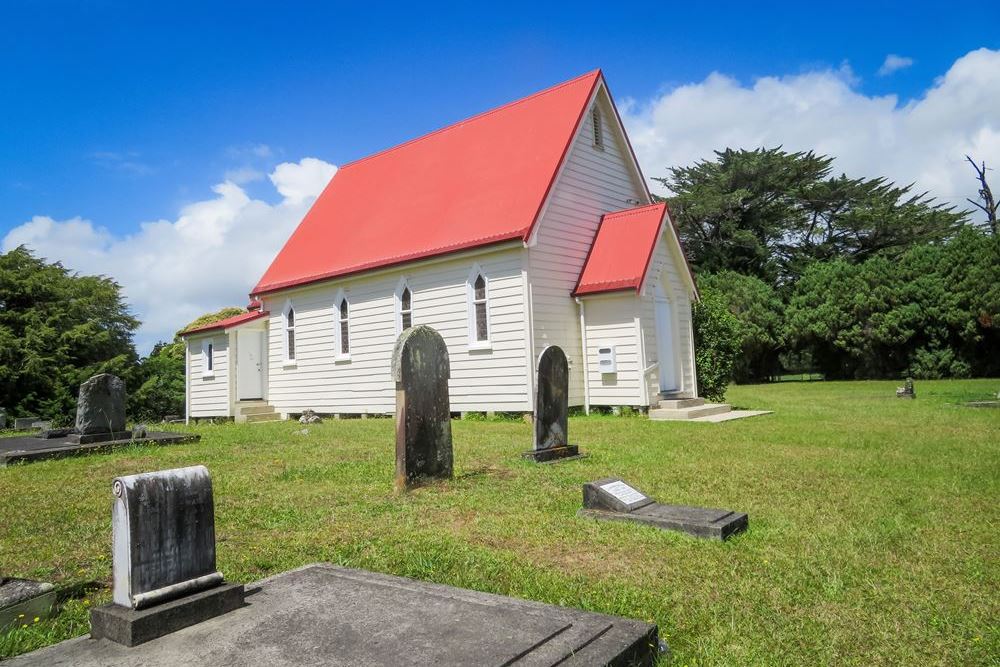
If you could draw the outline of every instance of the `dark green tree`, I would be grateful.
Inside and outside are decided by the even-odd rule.
[[[884,179],[831,177],[833,159],[810,152],[787,153],[780,148],[716,151],[716,158],[685,167],[670,168],[668,176],[657,179],[673,193],[668,202],[691,261],[699,272],[736,271],[775,284],[793,281],[811,261],[841,258],[850,262],[860,262],[873,256],[897,257],[912,245],[947,240],[961,227],[968,214],[935,202],[924,194],[913,194],[911,186],[899,187]]]
[[[23,246],[0,255],[0,404],[17,414],[35,414],[64,422],[71,419],[79,385],[90,376],[102,372],[113,373],[130,382],[138,364],[132,336],[140,323],[129,311],[117,283],[104,276],[83,276],[71,272],[59,263],[48,263]]]
[[[733,380],[733,371],[741,351],[742,330],[740,322],[730,311],[724,296],[709,287],[701,291],[701,298],[693,307],[693,324],[696,353],[695,358],[699,394],[710,400],[723,400],[728,384]]]
[[[724,271],[717,274],[704,274],[698,277],[699,291],[716,293],[740,323],[741,335],[740,342],[741,352],[735,362],[733,373],[734,380],[741,383],[767,381],[780,373],[779,354],[783,351],[784,305],[776,290],[770,285],[756,277],[743,275],[732,271]]]

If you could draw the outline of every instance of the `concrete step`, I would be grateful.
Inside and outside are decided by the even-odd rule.
[[[730,412],[731,406],[727,404],[717,404],[709,403],[702,405],[693,407],[676,409],[667,409],[663,408],[655,409],[649,411],[649,418],[652,420],[684,420]]]
[[[282,416],[277,412],[271,411],[269,412],[246,415],[245,419],[247,423],[255,423],[275,421],[280,421]]]
[[[267,413],[274,411],[273,407],[265,403],[249,405],[239,405],[240,415],[250,415]]]
[[[704,398],[682,398],[680,399],[660,399],[657,407],[663,409],[682,409],[702,406],[706,404]]]

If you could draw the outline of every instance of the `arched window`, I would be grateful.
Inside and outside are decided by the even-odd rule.
[[[295,313],[294,309],[289,302],[284,310],[285,358],[286,362],[295,362]]]
[[[349,301],[343,293],[339,293],[335,301],[335,311],[337,322],[336,336],[337,356],[341,358],[345,358],[349,356],[350,352],[349,326]]]
[[[477,265],[470,272],[467,283],[469,330],[469,341],[470,347],[488,347],[490,343],[490,330],[488,306],[488,282],[481,268]]]
[[[397,334],[411,327],[412,325],[412,293],[405,279],[399,282],[396,293],[397,319],[396,317],[397,329]]]

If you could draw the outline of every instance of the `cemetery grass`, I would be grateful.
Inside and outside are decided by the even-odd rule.
[[[327,421],[302,433],[298,423],[196,426],[202,442],[168,447],[146,447],[0,469],[0,572],[68,584],[94,580],[110,586],[110,481],[117,475],[204,463],[214,479],[219,567],[230,580],[248,582],[311,562],[322,561],[656,622],[671,651],[662,664],[869,664],[1000,664],[1000,566],[995,507],[1000,494],[1000,410],[961,407],[962,402],[995,396],[1000,381],[918,381],[915,401],[897,400],[894,382],[796,382],[730,388],[727,400],[739,407],[774,410],[776,414],[719,424],[666,423],[612,416],[572,418],[570,436],[590,457],[543,466],[518,458],[530,444],[530,426],[514,421],[454,421],[456,478],[400,496],[393,493],[393,422],[389,419]],[[578,519],[582,482],[618,474],[659,501],[743,510],[750,515],[750,531],[725,543],[703,541],[645,526]],[[88,607],[109,601],[108,588],[64,603],[58,615],[0,635],[0,659],[88,631]]]

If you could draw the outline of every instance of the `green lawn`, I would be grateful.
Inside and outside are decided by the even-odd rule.
[[[322,561],[654,621],[678,665],[737,664],[1000,664],[1000,562],[996,510],[1000,494],[1000,410],[960,407],[962,401],[988,398],[1000,388],[1000,380],[917,382],[915,402],[894,398],[895,382],[793,383],[732,388],[727,399],[736,406],[774,410],[776,414],[720,424],[661,423],[638,418],[582,417],[570,420],[571,437],[590,458],[540,466],[518,458],[530,444],[530,426],[520,422],[454,422],[456,479],[402,496],[393,494],[393,425],[391,419],[328,421],[301,436],[298,423],[199,426],[200,444],[147,448],[0,469],[0,572],[66,583],[92,579],[110,583],[110,482],[117,475],[203,463],[214,478],[220,569],[232,580],[247,582],[306,563]],[[750,513],[750,531],[726,543],[707,542],[642,526],[577,519],[583,481],[618,474],[661,501],[730,508]],[[59,616],[0,636],[0,658],[87,631],[86,606],[109,600],[105,590],[90,599],[69,600]]]

